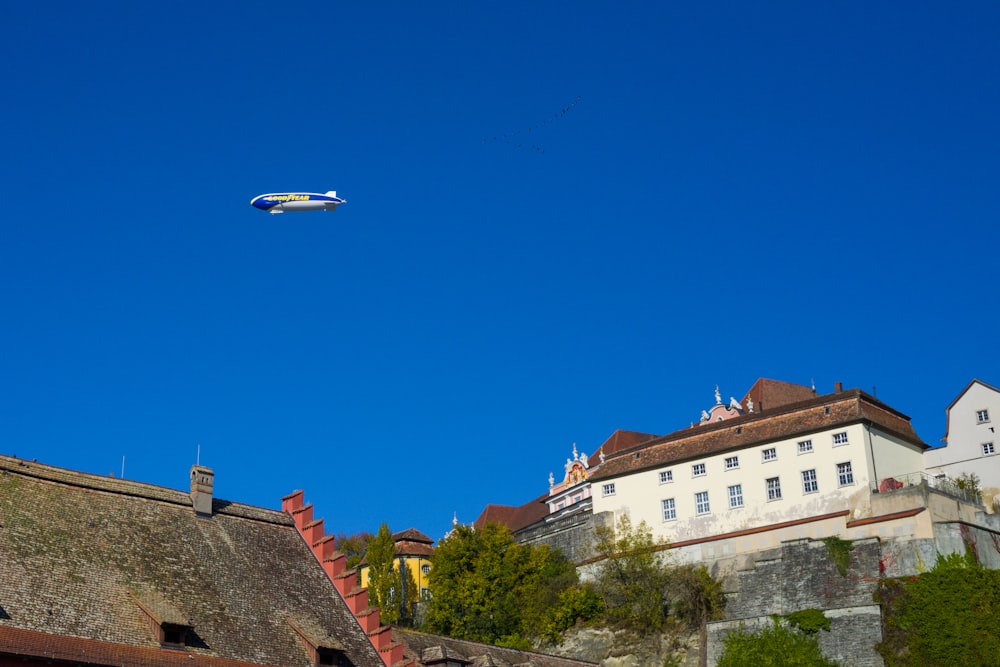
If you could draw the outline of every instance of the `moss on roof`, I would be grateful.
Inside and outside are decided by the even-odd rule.
[[[0,626],[138,647],[159,648],[137,600],[147,603],[168,622],[182,621],[191,625],[187,652],[258,664],[306,667],[310,665],[308,652],[288,622],[290,615],[338,639],[355,667],[382,667],[379,656],[287,516],[275,511],[217,500],[211,518],[196,517],[188,493],[143,484],[88,475],[0,456],[0,608]]]

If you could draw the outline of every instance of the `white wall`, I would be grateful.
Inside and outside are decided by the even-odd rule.
[[[1000,494],[1000,391],[975,381],[955,403],[948,413],[947,435],[948,439],[947,445],[927,451],[924,456],[928,474],[943,474],[954,479],[964,474],[977,474],[986,496]],[[979,410],[988,410],[989,420],[981,422],[976,418]],[[993,443],[994,454],[983,454],[984,443]]]
[[[860,424],[856,424],[746,448],[594,483],[594,513],[612,511],[618,516],[628,514],[634,525],[644,520],[660,540],[676,542],[743,530],[850,509],[853,519],[870,515],[870,489],[879,483],[872,470],[873,461],[879,478],[921,470],[923,461],[920,449]],[[664,521],[662,514],[662,499],[674,498],[677,519]],[[739,484],[742,489],[743,507],[730,508],[729,487]],[[815,470],[818,491],[806,492],[803,487],[802,472]],[[695,494],[706,491],[709,495],[710,512],[697,514]],[[768,499],[767,478],[778,478],[780,485],[781,499]],[[838,473],[838,464],[850,463],[854,481],[842,485]],[[660,484],[659,473],[668,470],[673,472],[673,481]],[[812,440],[812,451],[799,453],[798,442]],[[847,444],[835,445],[833,438],[836,433],[847,433]],[[726,458],[738,456],[738,468],[726,470]],[[705,475],[693,476],[692,465],[705,464]],[[775,449],[776,459],[764,461],[763,450]],[[614,495],[604,495],[604,485],[614,482]]]

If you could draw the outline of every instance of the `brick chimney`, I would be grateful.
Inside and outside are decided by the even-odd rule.
[[[837,381],[836,383],[835,381],[835,393],[841,393],[843,390],[842,382]]]
[[[195,464],[190,470],[191,482],[191,496],[196,514],[199,516],[210,517],[212,513],[213,487],[214,481],[214,472],[209,468]]]

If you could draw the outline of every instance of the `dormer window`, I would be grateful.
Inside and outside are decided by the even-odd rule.
[[[317,624],[302,618],[295,619],[288,618],[288,623],[300,640],[308,652],[313,665],[317,667],[352,667],[352,663],[346,654],[345,648],[338,639],[333,636],[332,632]]]
[[[178,647],[183,647],[186,642],[186,637],[189,626],[166,624],[161,625],[161,631],[159,640],[162,645]]]
[[[189,631],[193,631],[193,624],[191,619],[173,606],[157,593],[151,592],[134,593],[132,597],[146,619],[155,641],[167,648],[185,648]]]

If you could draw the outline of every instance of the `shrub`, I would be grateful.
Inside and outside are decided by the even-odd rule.
[[[773,626],[756,632],[747,632],[742,626],[735,632],[728,635],[723,641],[724,648],[716,667],[835,667],[839,664],[826,658],[820,652],[817,638],[788,627],[775,618]]]

